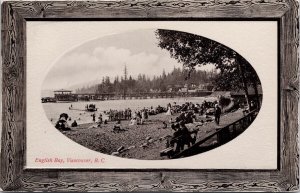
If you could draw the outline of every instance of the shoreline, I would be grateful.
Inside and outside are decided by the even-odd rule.
[[[102,101],[86,102],[64,103],[43,103],[43,106],[46,113],[47,118],[54,124],[55,124],[59,117],[60,113],[67,113],[71,117],[71,121],[68,120],[69,126],[75,119],[78,125],[79,124],[91,123],[92,121],[91,115],[95,112],[96,118],[100,112],[103,116],[103,119],[108,119],[108,117],[104,112],[108,112],[110,109],[120,111],[130,108],[132,112],[141,110],[144,108],[150,109],[151,106],[155,108],[160,105],[162,107],[167,107],[167,103],[176,103],[180,105],[187,102],[191,102],[195,104],[201,104],[205,100],[208,102],[212,102],[217,100],[217,97],[192,97],[190,98],[167,98],[151,100],[152,99],[128,100]],[[86,112],[85,109],[86,105],[91,103],[96,105],[97,111],[93,112]],[[68,108],[72,105],[72,109]]]
[[[182,95],[181,96],[167,97],[135,97],[119,98],[101,99],[80,100],[61,100],[51,101],[41,102],[44,103],[65,103],[88,102],[92,102],[109,101],[114,101],[119,100],[123,101],[130,100],[140,100],[157,99],[166,99],[183,98],[203,98],[216,97],[218,96],[214,94],[214,92],[211,93],[211,94],[200,96],[196,96],[190,95],[192,96],[187,96],[183,95],[186,93],[182,93]],[[55,99],[55,97],[43,96],[42,99],[46,98]],[[98,95],[96,94],[89,94],[92,95]],[[169,94],[171,93],[166,93]]]

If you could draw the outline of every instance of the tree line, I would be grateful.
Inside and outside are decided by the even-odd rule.
[[[97,93],[101,94],[105,93],[124,94],[136,93],[149,92],[162,92],[171,91],[176,92],[180,89],[186,85],[192,85],[197,86],[200,84],[208,83],[212,82],[217,75],[215,70],[208,71],[200,70],[196,70],[190,73],[188,69],[174,68],[171,72],[167,73],[163,69],[161,75],[150,77],[144,74],[140,74],[135,78],[128,74],[126,66],[125,65],[124,71],[124,75],[114,77],[112,81],[109,76],[103,77],[101,83],[94,85],[81,88],[76,90],[76,93]],[[187,78],[189,73],[189,78]]]

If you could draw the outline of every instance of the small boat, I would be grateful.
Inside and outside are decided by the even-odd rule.
[[[94,104],[89,104],[88,106],[87,104],[85,111],[92,112],[98,111],[97,110],[96,105]]]
[[[58,101],[53,97],[44,97],[41,99],[42,103],[55,103]]]

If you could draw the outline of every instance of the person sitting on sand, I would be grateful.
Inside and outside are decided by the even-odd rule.
[[[187,127],[186,127],[184,122],[181,122],[180,125],[181,130],[182,134],[182,148],[183,146],[182,150],[184,149],[184,145],[187,145],[189,148],[190,146],[193,141],[193,140],[189,131]]]
[[[71,125],[71,127],[77,127],[78,125],[75,119]]]
[[[180,110],[182,112],[183,112],[187,111],[188,107],[186,104],[183,104]]]
[[[178,117],[176,117],[175,121],[178,122],[183,121],[185,118],[185,113],[181,113]]]
[[[65,131],[70,130],[69,126],[67,122],[68,116],[69,118],[68,114],[64,113],[60,114],[59,120],[57,122],[55,126],[55,128],[59,129],[60,130]]]
[[[153,106],[151,106],[149,111],[149,115],[155,115],[156,114],[154,108],[153,110]]]
[[[119,119],[114,126],[113,128],[113,132],[127,131],[127,129],[123,129],[121,126],[121,122]]]
[[[132,126],[132,125],[136,125],[137,123],[137,122],[136,118],[132,118],[129,125]]]
[[[121,123],[119,119],[114,126],[113,130],[116,131],[121,130],[121,124],[119,123]]]
[[[190,112],[186,112],[185,115],[184,122],[185,124],[192,123],[193,123],[193,114]]]
[[[172,124],[171,127],[175,132],[173,134],[172,138],[170,140],[169,144],[167,144],[167,146],[171,146],[172,147],[176,146],[175,149],[175,153],[177,153],[181,151],[182,148],[183,150],[182,144],[183,146],[182,139],[182,130],[180,129],[179,124]]]

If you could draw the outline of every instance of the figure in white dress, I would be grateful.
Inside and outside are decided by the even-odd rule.
[[[171,105],[170,102],[167,106],[167,110],[168,109],[166,113],[166,115],[172,115]]]
[[[137,125],[137,114],[135,111],[132,117],[129,125],[131,126],[132,125]]]

